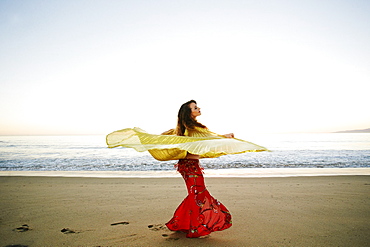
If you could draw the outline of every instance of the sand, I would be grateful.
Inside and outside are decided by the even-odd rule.
[[[102,178],[1,176],[0,181],[0,246],[16,245],[21,246],[367,246],[370,242],[370,176],[320,176],[298,177],[242,178],[206,178],[206,183],[211,194],[227,206],[233,217],[233,226],[225,231],[212,233],[209,237],[198,239],[187,239],[184,233],[171,232],[163,226],[171,217],[176,208],[186,195],[186,188],[181,178]]]
[[[206,169],[206,177],[235,177],[239,178],[244,177],[285,177],[308,176],[326,176],[359,175],[370,175],[370,168],[231,168],[227,169]],[[181,175],[175,170],[155,171],[0,171],[0,176],[37,176],[60,177],[88,177],[111,178],[120,178],[125,177],[130,178],[134,177],[139,178],[150,178],[157,177],[155,178],[172,177],[181,177]]]

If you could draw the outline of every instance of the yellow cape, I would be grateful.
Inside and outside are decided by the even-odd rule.
[[[128,148],[133,148],[137,151],[141,152],[148,151],[156,159],[162,161],[184,159],[188,153],[198,155],[202,158],[215,158],[224,155],[251,152],[269,151],[263,147],[250,142],[234,138],[225,138],[224,136],[216,134],[204,128],[197,127],[193,130],[186,130],[185,136],[180,136],[174,135],[173,129],[161,135],[150,134],[139,128],[135,127],[116,131],[107,135],[106,140],[108,147],[112,148],[120,146]]]

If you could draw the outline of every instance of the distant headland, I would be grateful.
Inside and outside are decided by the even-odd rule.
[[[368,129],[353,130],[351,130],[339,131],[333,133],[370,133],[370,128],[366,128]]]

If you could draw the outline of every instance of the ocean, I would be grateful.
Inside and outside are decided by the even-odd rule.
[[[93,136],[0,136],[0,171],[165,171],[174,170],[175,161],[157,161],[146,152],[140,153],[132,149],[122,148],[116,148],[110,149],[106,147],[104,134]],[[268,134],[251,136],[248,141],[267,147],[271,152],[248,153],[223,156],[218,158],[201,160],[202,167],[210,169],[264,168],[370,168],[370,133],[319,133],[317,134]]]

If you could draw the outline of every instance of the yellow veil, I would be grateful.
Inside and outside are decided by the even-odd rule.
[[[186,130],[185,136],[179,136],[175,135],[173,130],[168,131],[161,135],[150,134],[139,128],[135,127],[136,128],[129,128],[116,131],[107,135],[106,140],[108,147],[112,148],[120,146],[128,148],[133,148],[137,151],[141,152],[148,151],[156,159],[162,161],[184,159],[188,153],[198,155],[202,158],[213,158],[229,154],[235,154],[249,152],[269,151],[263,147],[250,142],[234,138],[228,138],[214,133],[205,128],[195,127],[194,130]]]

